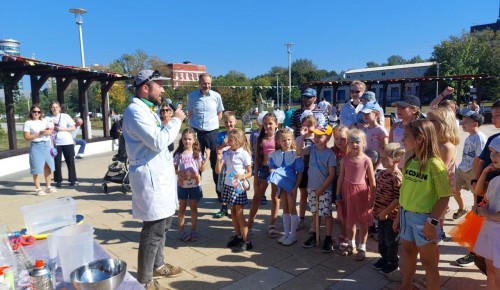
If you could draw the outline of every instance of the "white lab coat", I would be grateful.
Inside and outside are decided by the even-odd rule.
[[[123,135],[129,160],[129,178],[132,191],[132,209],[133,217],[145,221],[153,221],[173,216],[178,205],[177,188],[177,181],[172,154],[168,149],[168,145],[174,141],[180,129],[181,121],[177,118],[172,118],[167,126],[163,127],[157,113],[152,111],[147,105],[138,98],[133,98],[131,104],[126,108],[123,118]]]

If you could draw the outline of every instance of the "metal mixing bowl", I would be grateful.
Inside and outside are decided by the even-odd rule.
[[[76,290],[114,290],[121,284],[127,271],[127,263],[118,259],[103,259],[88,263],[78,268],[71,273],[70,277],[72,284]]]

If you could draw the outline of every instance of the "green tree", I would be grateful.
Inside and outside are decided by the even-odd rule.
[[[494,32],[490,30],[483,30],[483,31],[472,33],[464,32],[458,36],[452,36],[448,39],[444,40],[439,44],[435,46],[432,55],[432,60],[440,63],[440,75],[464,75],[485,73],[494,77],[486,80],[479,80],[463,81],[460,95],[465,95],[468,91],[470,85],[477,86],[482,99],[497,99],[500,95],[500,81],[498,77],[500,74],[500,34]],[[436,75],[436,69],[435,67],[427,72],[431,75]],[[446,85],[456,86],[456,83],[452,82]]]
[[[237,116],[242,116],[248,111],[249,111],[253,103],[252,90],[240,87],[231,88],[229,87],[219,87],[218,92],[221,94],[224,105],[225,110],[234,111]]]
[[[373,61],[369,61],[366,63],[366,67],[369,68],[379,67],[381,65]]]
[[[393,55],[389,57],[388,57],[386,66],[400,65],[405,64],[408,62],[401,56],[397,55]]]
[[[0,115],[2,115],[6,113],[6,107],[5,102],[4,100],[0,100]]]

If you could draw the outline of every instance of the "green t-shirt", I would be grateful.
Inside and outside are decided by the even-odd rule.
[[[404,169],[399,201],[402,208],[409,211],[421,213],[431,213],[438,199],[442,197],[446,197],[451,195],[451,191],[448,180],[448,172],[442,160],[438,158],[430,158],[427,162],[423,171],[419,174],[419,163],[412,159]]]

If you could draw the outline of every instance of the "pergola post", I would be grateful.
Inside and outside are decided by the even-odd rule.
[[[386,82],[382,82],[382,88],[381,92],[382,96],[382,105],[384,112],[386,111],[387,103],[387,93],[388,83]]]
[[[73,79],[74,78],[68,77],[67,78],[61,77],[56,77],[57,95],[57,100],[61,105],[61,107],[64,103],[64,93],[67,88],[71,83]]]
[[[109,121],[109,97],[108,93],[115,81],[102,81],[101,84],[101,93],[102,107],[101,107],[103,114],[102,118],[103,126],[103,132],[105,137],[110,137],[109,130],[110,129],[108,119]]]
[[[30,76],[31,88],[31,99],[33,104],[38,103],[40,103],[40,90],[44,83],[47,81],[48,77],[47,75],[38,76],[36,75],[32,75]]]
[[[5,98],[7,125],[7,132],[9,144],[9,149],[13,150],[17,149],[17,145],[16,128],[15,119],[14,96],[14,90],[17,84],[22,78],[23,74],[21,71],[12,75],[8,73],[3,73],[1,78],[5,80],[4,85]]]
[[[90,79],[84,80],[86,79],[78,79],[78,87],[79,101],[81,116],[83,120],[82,131],[82,139],[87,140],[89,136],[87,131],[88,121],[88,98],[86,93],[90,85],[93,81]]]

